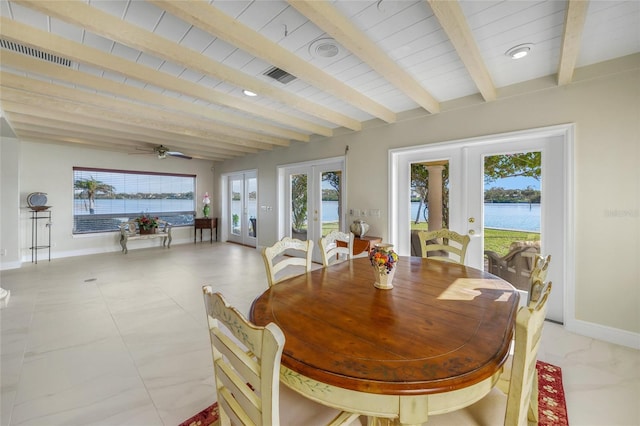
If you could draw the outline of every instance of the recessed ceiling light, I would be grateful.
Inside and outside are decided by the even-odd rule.
[[[513,59],[519,59],[524,57],[528,55],[534,45],[531,43],[526,43],[519,45],[515,46],[504,53]]]
[[[250,97],[254,97],[258,95],[257,94],[251,91],[245,89],[244,91],[243,89],[243,94],[246,96]]]

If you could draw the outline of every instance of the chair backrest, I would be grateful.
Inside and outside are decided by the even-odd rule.
[[[541,284],[542,290],[541,295],[535,303],[520,308],[516,319],[514,352],[507,398],[507,405],[505,417],[505,425],[527,425],[529,420],[537,420],[538,411],[537,402],[538,396],[537,383],[536,360],[546,313],[546,305],[552,287],[552,283]]]
[[[528,295],[528,304],[536,303],[540,299],[551,259],[551,254],[544,257],[538,254],[534,259],[533,267],[530,276],[530,283]]]
[[[447,229],[441,229],[433,231],[419,231],[418,236],[423,258],[427,258],[457,263],[464,264],[467,247],[471,238],[467,235],[462,235]]]
[[[214,372],[221,424],[235,424],[276,425],[280,424],[279,413],[279,380],[280,362],[285,341],[284,333],[276,324],[271,323],[264,327],[255,326],[245,319],[241,313],[227,303],[220,293],[213,293],[211,286],[204,286],[203,291],[213,356]],[[237,339],[231,339],[231,334]]]
[[[312,266],[313,240],[304,241],[288,237],[283,238],[272,246],[263,248],[262,255],[265,265],[269,286],[271,286],[289,277],[310,271]],[[301,252],[305,257],[297,257],[295,252]],[[300,266],[305,268],[302,270],[296,270]]]
[[[348,260],[352,257],[353,249],[354,233],[347,233],[339,231],[331,231],[330,233],[320,239],[318,244],[322,255],[322,262],[325,267],[337,262]],[[338,242],[346,243],[346,246],[338,246]]]

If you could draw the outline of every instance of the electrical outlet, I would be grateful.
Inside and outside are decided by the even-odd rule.
[[[380,218],[381,212],[380,214],[380,209],[370,209],[369,212],[369,216],[372,217]]]

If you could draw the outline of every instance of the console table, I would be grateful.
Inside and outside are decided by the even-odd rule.
[[[382,242],[382,238],[374,236],[366,236],[362,237],[354,237],[353,251],[352,255],[357,255],[365,251],[370,252],[374,248],[375,244],[378,244]],[[346,243],[341,241],[337,241],[337,246],[347,247]]]
[[[202,235],[203,229],[209,229],[211,234],[210,239],[211,237],[211,244],[213,241],[213,233],[215,228],[215,237],[218,242],[218,237],[217,226],[218,218],[208,218],[204,217],[202,218],[194,218],[194,245],[196,242],[197,230],[200,229],[200,239],[202,242]]]

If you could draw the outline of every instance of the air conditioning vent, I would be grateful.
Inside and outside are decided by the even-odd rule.
[[[68,59],[58,56],[14,42],[3,39],[0,39],[0,47],[9,50],[33,57],[64,66],[68,67],[72,67],[72,61]]]
[[[277,67],[272,67],[263,74],[274,79],[283,84],[286,84],[296,79],[296,77],[281,69]]]

